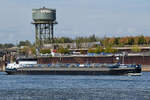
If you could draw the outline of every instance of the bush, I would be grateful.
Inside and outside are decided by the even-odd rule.
[[[41,48],[40,53],[44,54],[48,54],[46,53],[50,54],[51,52],[51,50],[49,49],[42,49]]]
[[[69,49],[61,47],[57,50],[57,53],[65,54],[69,54],[70,53]]]
[[[132,47],[131,51],[134,52],[140,52],[142,50],[136,45]]]
[[[112,48],[112,47],[109,46],[105,48],[104,51],[106,53],[116,53],[117,51],[117,50]]]

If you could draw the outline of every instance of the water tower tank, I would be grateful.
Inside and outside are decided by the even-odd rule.
[[[52,22],[56,20],[56,11],[57,10],[48,8],[42,7],[44,8],[36,9],[32,9],[32,17],[34,21],[52,21]]]

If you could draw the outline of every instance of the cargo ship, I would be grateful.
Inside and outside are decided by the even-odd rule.
[[[23,59],[18,59],[16,62],[8,64],[6,67],[6,68],[5,72],[10,75],[22,74],[23,75],[141,75],[141,65],[131,64],[121,64],[117,63],[113,64],[95,63],[84,63],[80,64],[76,63],[58,63],[42,64],[38,64],[36,58],[21,58]]]

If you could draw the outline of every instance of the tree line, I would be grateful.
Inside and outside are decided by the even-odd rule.
[[[54,43],[79,43],[94,42],[100,42],[102,46],[110,45],[113,46],[125,46],[128,45],[126,46],[130,45],[128,46],[133,45],[149,45],[150,43],[150,36],[142,36],[144,35],[137,36],[133,36],[117,37],[105,37],[101,38],[96,36],[94,34],[88,37],[77,37],[73,39],[74,38],[66,37],[54,38]],[[32,43],[28,40],[24,41],[19,41],[19,43],[15,45],[16,44],[8,43],[4,44],[0,44],[0,48],[10,48],[14,46],[19,46],[17,47],[26,46],[34,46],[35,43]]]
[[[140,50],[138,46],[140,45],[141,46],[149,46],[150,42],[150,36],[142,36],[144,35],[137,36],[133,36],[117,37],[105,37],[101,38],[96,36],[94,34],[88,37],[77,37],[73,39],[74,38],[64,37],[56,38],[54,39],[54,43],[77,43],[77,44],[89,42],[99,42],[102,44],[99,46],[94,46],[91,48],[89,48],[88,52],[91,53],[89,52],[94,53],[92,52],[97,53],[104,52],[109,53],[118,52],[111,47],[116,47],[121,46],[119,47],[127,46],[131,46],[133,47],[132,51],[136,52],[140,52]],[[20,51],[25,53],[27,53],[25,52],[31,51],[31,53],[35,53],[35,43],[32,43],[28,40],[24,40],[26,41],[19,41],[19,43],[15,45],[16,44],[8,43],[4,44],[0,44],[0,49],[6,48],[10,48],[15,46],[20,47],[24,46],[23,47],[25,48]],[[69,47],[67,48],[59,47],[59,49],[57,51],[61,53],[64,52],[64,53],[68,53],[69,51],[68,52]],[[48,53],[51,51],[47,50],[43,50],[43,49],[39,52]]]
[[[110,44],[108,45],[117,46],[124,46],[139,45],[149,45],[150,43],[150,37],[149,36],[145,36],[142,35],[138,36],[133,36],[119,37],[109,37],[111,38],[108,37],[104,38],[101,40],[100,40],[104,46]]]
[[[101,38],[96,36],[94,34],[88,37],[76,37],[75,39],[67,37],[55,38],[54,41],[56,43],[76,43],[74,42],[79,43],[94,42],[99,42],[102,44],[100,45],[107,46],[105,45],[118,46],[124,46],[139,45],[149,45],[150,43],[150,36],[142,36],[144,35],[137,36],[133,36],[117,37],[105,37]]]
[[[15,45],[11,43],[7,43],[5,44],[0,44],[0,49],[9,48],[16,46]]]

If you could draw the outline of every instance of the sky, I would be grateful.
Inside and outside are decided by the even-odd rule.
[[[48,8],[52,8],[56,9],[57,19],[56,19],[58,23],[55,27],[54,34],[55,37],[67,36],[68,37],[74,38],[80,36],[89,36],[93,34],[94,34],[99,37],[107,37],[128,36],[132,36],[141,35],[150,36],[150,0],[0,0],[0,43],[12,43],[17,44],[19,41],[24,40],[28,40],[32,42],[34,42],[35,38],[35,31],[34,26],[31,24],[32,20],[32,9],[35,8],[40,8],[44,6]]]

